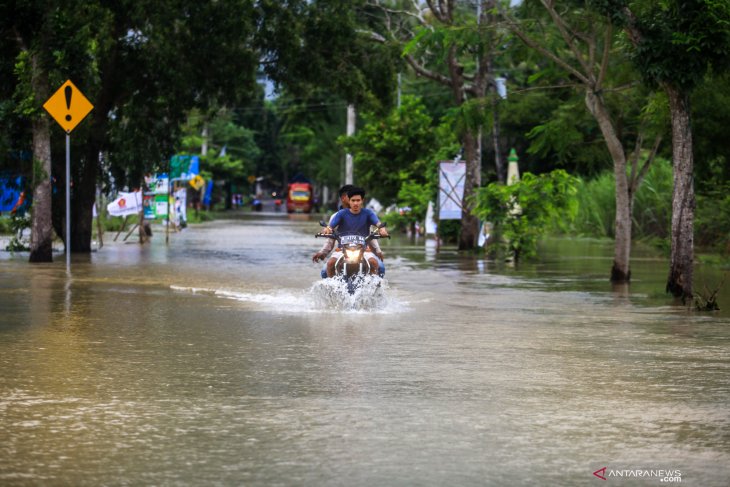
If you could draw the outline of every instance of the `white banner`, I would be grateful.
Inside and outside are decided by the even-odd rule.
[[[180,217],[183,221],[187,221],[186,208],[186,199],[187,191],[185,187],[177,190],[174,194],[174,207],[175,211],[173,219],[176,224],[180,224]]]
[[[110,216],[126,216],[136,214],[140,212],[142,208],[142,193],[138,191],[139,192],[132,192],[128,193],[120,192],[117,199],[107,205],[107,210]]]
[[[439,180],[439,220],[456,219],[461,219],[461,215],[465,180],[466,167],[466,163],[461,162],[455,163],[449,161],[440,163]]]
[[[435,235],[437,230],[437,225],[434,218],[434,206],[432,201],[429,202],[427,209],[425,224],[425,231],[426,235]]]

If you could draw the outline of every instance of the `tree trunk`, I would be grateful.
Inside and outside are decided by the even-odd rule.
[[[500,141],[500,128],[499,105],[498,94],[495,87],[492,101],[493,121],[492,134],[492,138],[495,155],[495,164],[498,180],[503,184],[507,184],[507,167],[504,161]]]
[[[605,140],[614,165],[616,214],[615,219],[615,237],[614,260],[611,272],[611,281],[617,283],[630,281],[631,274],[630,269],[630,260],[632,229],[632,222],[631,201],[627,176],[627,161],[623,146],[617,135],[605,106],[601,97],[589,89],[586,93],[586,105],[598,123]]]
[[[693,146],[689,98],[676,87],[671,85],[663,86],[668,94],[672,124],[673,170],[672,220],[671,239],[670,269],[666,287],[666,291],[681,299],[691,298],[693,294],[693,226],[695,203],[693,180]]]
[[[32,121],[33,162],[33,196],[31,241],[29,262],[52,262],[52,240],[53,236],[51,170],[51,148],[49,120],[47,114],[42,113]],[[31,80],[33,90],[36,96],[36,100],[39,106],[48,98],[49,88],[47,75],[40,66],[37,58],[37,54],[33,54],[31,58],[32,71]]]
[[[75,253],[91,253],[91,245],[93,225],[93,205],[95,201],[99,154],[102,146],[98,138],[99,128],[95,126],[92,130],[82,157],[74,157],[74,151],[71,152],[71,166],[78,169],[72,172],[71,186],[72,190],[71,219],[71,251]],[[93,123],[98,123],[95,116]]]
[[[478,159],[480,155],[478,149],[478,140],[471,132],[467,130],[462,138],[466,167],[463,201],[462,206],[461,230],[458,249],[461,250],[471,250],[476,247],[479,228],[479,222],[477,217],[472,214],[473,204],[471,201],[471,197],[480,185],[480,179]]]

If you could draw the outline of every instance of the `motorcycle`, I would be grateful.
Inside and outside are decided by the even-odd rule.
[[[365,253],[368,247],[368,243],[373,240],[382,238],[377,229],[365,237],[358,235],[341,235],[334,231],[330,234],[317,233],[315,237],[329,238],[335,240],[336,248],[342,249],[342,255],[337,260],[335,264],[335,278],[339,278],[346,283],[349,294],[353,294],[362,282],[364,277],[371,274],[371,266],[369,261],[365,257]],[[326,227],[327,223],[324,221],[320,221],[321,227]],[[391,239],[388,234],[387,238]]]

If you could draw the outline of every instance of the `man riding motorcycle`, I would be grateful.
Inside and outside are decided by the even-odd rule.
[[[330,223],[323,231],[324,234],[331,234],[334,227],[338,227],[339,234],[354,234],[363,236],[367,236],[371,225],[375,225],[379,228],[378,232],[382,238],[388,236],[387,230],[382,225],[374,211],[363,207],[365,192],[362,188],[353,188],[348,191],[349,208],[345,208],[339,211],[331,218]],[[335,274],[335,265],[338,259],[342,256],[342,252],[339,250],[332,254],[327,264],[327,277],[333,277]],[[365,258],[370,263],[371,273],[375,274],[379,266],[378,260],[373,252],[365,252]],[[318,252],[312,259],[316,261],[321,254]]]
[[[372,240],[369,244],[377,259],[378,269],[378,273],[381,277],[385,274],[385,269],[383,261],[384,257],[377,240]],[[335,241],[330,239],[327,239],[321,249],[312,256],[312,261],[315,263],[325,259],[329,253],[333,250]],[[345,209],[349,209],[350,205],[348,192],[352,189],[356,189],[353,185],[347,184],[340,188],[338,192],[340,199],[339,210]],[[327,265],[324,265],[321,271],[321,278],[328,278]],[[337,212],[330,217],[330,227],[333,228],[332,221]]]

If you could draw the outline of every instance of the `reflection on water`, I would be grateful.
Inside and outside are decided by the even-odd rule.
[[[308,260],[319,245],[312,236],[318,229],[316,222],[279,220],[220,221],[172,235],[169,249],[157,235],[152,245],[110,244],[84,261],[75,258],[70,280],[62,262],[29,267],[22,257],[0,259],[0,485],[196,484],[255,485],[583,485],[593,481],[596,469],[680,469],[683,485],[726,485],[730,455],[730,320],[727,313],[698,314],[674,305],[661,292],[666,265],[655,257],[637,253],[631,287],[612,288],[606,281],[612,252],[600,243],[548,242],[541,261],[512,267],[443,249],[439,254],[395,239],[384,243],[388,266],[387,283],[369,294],[367,307],[348,307],[343,296],[318,279],[319,267]],[[658,479],[632,479],[629,485],[657,485]]]

